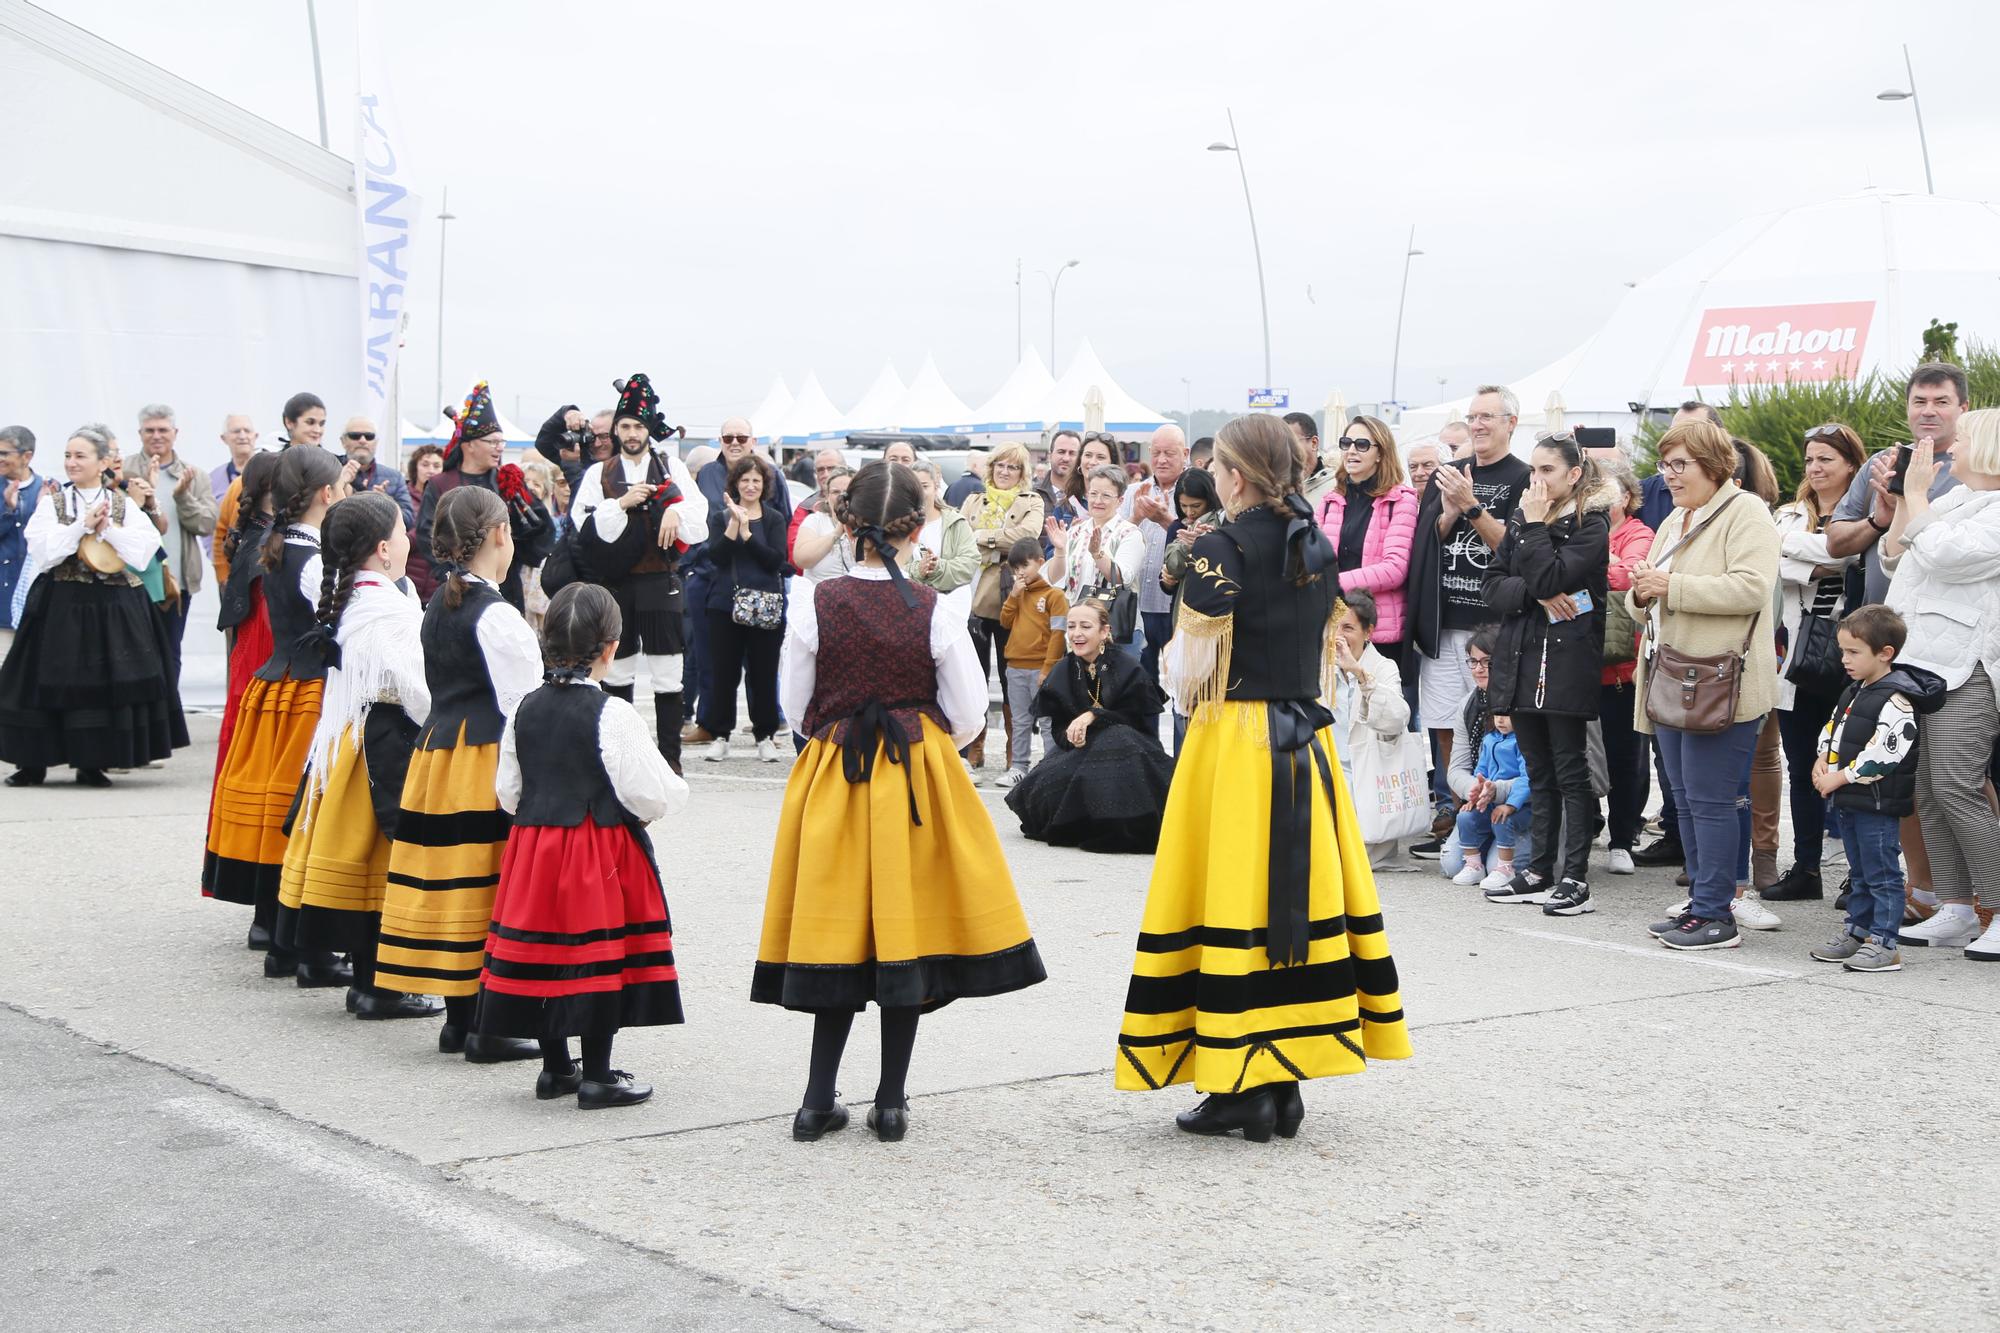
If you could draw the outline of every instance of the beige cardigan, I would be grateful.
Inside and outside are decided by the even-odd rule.
[[[1660,525],[1647,559],[1654,563],[1691,528],[1724,504],[1730,508],[1670,561],[1668,595],[1654,607],[1661,612],[1659,630],[1662,641],[1689,655],[1708,656],[1740,651],[1747,634],[1751,640],[1735,720],[1741,722],[1764,717],[1776,704],[1775,624],[1772,619],[1773,594],[1778,580],[1780,541],[1770,510],[1755,499],[1731,503],[1744,492],[1730,481],[1699,512],[1676,508]],[[1648,735],[1655,730],[1644,709],[1650,662],[1642,650],[1636,676],[1635,729]],[[1628,606],[1642,625],[1649,613],[1627,593]],[[1752,634],[1753,616],[1764,616]]]
[[[1042,536],[1043,504],[1041,496],[1025,485],[997,529],[979,527],[979,518],[987,503],[984,493],[976,493],[966,498],[961,511],[971,524],[979,562],[971,603],[972,614],[987,619],[998,619],[1004,600],[1001,590],[1001,571],[1010,548],[1018,541],[1031,537],[1038,539]]]

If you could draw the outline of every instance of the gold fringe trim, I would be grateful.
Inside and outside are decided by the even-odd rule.
[[[1175,633],[1162,656],[1163,685],[1181,715],[1193,718],[1203,708],[1219,704],[1224,700],[1229,682],[1233,653],[1234,615],[1208,616],[1183,603],[1175,627]]]

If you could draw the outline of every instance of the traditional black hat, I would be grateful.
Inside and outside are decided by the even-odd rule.
[[[502,431],[487,381],[481,379],[473,388],[459,409],[445,408],[446,415],[454,421],[454,429],[443,459],[443,471],[454,471],[461,465],[463,441],[477,439]]]
[[[621,419],[634,419],[644,425],[651,440],[662,440],[672,433],[659,409],[660,398],[651,385],[649,377],[643,373],[635,373],[626,379],[612,381],[619,397],[614,413],[614,426]]]

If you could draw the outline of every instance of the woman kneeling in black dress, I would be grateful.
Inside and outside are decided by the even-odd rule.
[[[1057,749],[1006,795],[1006,801],[1019,817],[1025,837],[1096,852],[1154,852],[1174,767],[1157,737],[1164,699],[1132,655],[1106,651],[1111,641],[1108,603],[1087,597],[1070,607],[1066,633],[1070,651],[1048,673],[1035,699],[1036,714],[1051,721]]]

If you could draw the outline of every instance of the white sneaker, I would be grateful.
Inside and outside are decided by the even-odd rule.
[[[980,785],[982,778],[982,772],[980,768],[974,766],[969,759],[964,759],[963,762],[970,779],[974,786]]]
[[[727,760],[730,754],[730,744],[726,736],[715,740],[710,744],[704,757],[706,762],[721,762]]]
[[[1608,865],[1608,873],[1620,875],[1633,875],[1636,871],[1636,866],[1630,851],[1622,848],[1614,848],[1609,852]]]
[[[766,763],[774,763],[779,761],[781,757],[775,741],[768,738],[757,742],[756,749],[756,754],[758,761]]]
[[[1463,886],[1484,886],[1486,871],[1481,863],[1467,862],[1461,870],[1451,879],[1453,884]]]
[[[1732,915],[1738,928],[1754,930],[1775,930],[1780,928],[1781,920],[1777,915],[1764,905],[1754,892],[1747,892],[1733,901]]]
[[[1511,867],[1504,869],[1496,868],[1476,882],[1484,891],[1503,887],[1511,883],[1514,877]]]
[[[1976,914],[1970,906],[1962,903],[1942,904],[1933,916],[1924,922],[1899,930],[1899,944],[1935,948],[1966,948],[1976,941],[1984,942]]]
[[[1988,962],[2000,962],[2000,914],[1995,915],[1993,922],[1977,940],[1966,946],[1965,957],[1970,960]]]
[[[1676,905],[1669,909],[1666,914],[1669,917],[1678,917],[1686,914],[1691,911],[1692,904],[1691,897],[1682,900]]]
[[[1014,787],[1025,778],[1026,772],[1016,769],[1010,768],[997,777],[992,784],[995,788],[1004,789],[1010,789]]]

